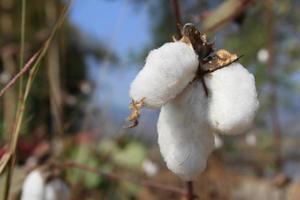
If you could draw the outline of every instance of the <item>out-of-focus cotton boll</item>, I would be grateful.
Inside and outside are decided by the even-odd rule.
[[[198,58],[193,49],[185,43],[181,42],[171,42],[165,44],[159,48],[151,51],[146,59],[146,63],[144,67],[138,74],[134,80],[131,85],[130,91],[130,95],[133,100],[138,101],[145,98],[144,102],[146,106],[153,108],[157,108],[161,106],[178,95],[193,79],[197,70],[198,64]]]
[[[216,132],[228,134],[237,134],[245,132],[251,126],[257,109],[259,105],[257,98],[257,95],[254,76],[250,73],[239,63],[233,63],[227,67],[218,70],[205,76],[205,81],[209,90],[208,119],[212,127]]]
[[[47,183],[45,189],[45,200],[66,200],[70,199],[70,191],[67,185],[60,179],[56,178]]]
[[[151,177],[156,175],[158,171],[158,167],[157,164],[152,161],[148,159],[147,159],[143,161],[142,166],[143,169],[146,174],[147,175]]]
[[[61,180],[57,178],[51,180],[46,183],[42,174],[40,170],[36,169],[29,173],[25,180],[23,184],[21,199],[22,200],[68,200],[70,196],[70,194],[68,186]]]
[[[255,134],[251,133],[250,133],[248,134],[247,134],[245,138],[246,144],[248,144],[250,146],[255,146],[257,143],[257,138]]]
[[[267,62],[269,58],[269,54],[268,50],[263,48],[264,49],[260,49],[257,54],[257,57],[258,61],[262,62],[260,63],[265,63]]]
[[[158,121],[158,142],[161,153],[166,163],[168,168],[184,180],[193,180],[206,168],[207,158],[214,148],[214,137],[206,120],[207,110],[207,98],[205,94],[200,80],[192,83],[180,94],[174,99],[162,107]]]
[[[44,199],[44,191],[45,187],[44,180],[40,171],[38,170],[34,170],[28,174],[23,184],[21,199],[22,200],[39,200]]]
[[[214,138],[215,148],[218,149],[222,147],[223,145],[223,141],[221,137],[217,134],[214,134]]]

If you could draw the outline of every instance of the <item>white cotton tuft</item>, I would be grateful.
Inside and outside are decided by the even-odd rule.
[[[263,48],[264,49],[260,49],[257,54],[257,57],[258,61],[262,63],[266,63],[269,59],[270,55],[269,56],[269,52],[268,50]]]
[[[157,49],[151,51],[146,59],[146,63],[142,70],[138,74],[134,80],[131,85],[130,91],[130,95],[133,100],[138,101],[145,98],[144,102],[147,107],[156,108],[160,107],[171,99],[176,97],[193,79],[197,70],[198,66],[198,58],[194,50],[185,43],[177,41],[179,42],[173,42],[167,43]]]
[[[38,170],[34,170],[28,174],[23,184],[21,199],[22,200],[39,200],[44,199],[44,191],[45,187],[44,180],[40,171]]]
[[[251,126],[257,109],[259,105],[257,98],[257,95],[254,76],[250,73],[240,63],[234,63],[226,67],[218,70],[205,76],[205,82],[209,91],[208,116],[209,122],[214,130],[219,133],[230,134],[237,134],[245,132]]]
[[[62,180],[57,178],[53,179],[46,183],[42,174],[40,170],[36,169],[29,173],[26,178],[23,184],[22,191],[21,200],[68,200],[70,197],[70,192],[68,186]]]
[[[222,138],[217,134],[214,134],[214,140],[215,148],[218,149],[222,147],[224,145],[223,142]]]
[[[143,170],[146,174],[146,175],[150,177],[155,176],[158,172],[159,169],[158,168],[157,164],[152,161],[148,159],[147,159],[143,161],[142,166]]]
[[[45,191],[45,200],[66,200],[70,199],[70,192],[69,188],[65,183],[65,182],[58,178],[56,178],[50,181],[50,182],[46,184]]]
[[[257,144],[257,138],[255,134],[251,133],[250,133],[246,135],[245,140],[246,144],[248,144],[250,146],[256,146]]]
[[[208,157],[214,148],[214,137],[206,120],[207,108],[207,100],[201,82],[197,81],[192,83],[179,95],[173,100],[162,107],[159,118],[157,127],[158,129],[158,142],[161,153],[169,169],[183,179],[187,181],[195,179],[206,167]]]

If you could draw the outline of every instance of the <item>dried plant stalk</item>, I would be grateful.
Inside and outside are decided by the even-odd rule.
[[[9,198],[9,194],[11,179],[13,175],[13,170],[15,161],[16,153],[16,148],[22,123],[24,114],[26,107],[27,98],[28,98],[34,79],[38,70],[38,67],[40,62],[46,53],[53,38],[55,34],[58,29],[62,24],[67,14],[72,1],[69,2],[64,8],[62,12],[49,37],[43,46],[40,51],[37,52],[34,56],[38,53],[38,56],[32,67],[30,71],[28,80],[25,87],[24,95],[22,95],[22,97],[19,101],[19,106],[16,115],[16,119],[15,124],[10,142],[9,151],[11,153],[12,157],[9,161],[6,166],[8,166],[7,171],[6,182],[5,180],[4,198],[2,199],[6,200]],[[21,75],[17,76],[21,78]]]

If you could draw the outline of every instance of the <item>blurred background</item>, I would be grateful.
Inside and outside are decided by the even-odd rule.
[[[16,160],[10,188],[10,199],[18,199],[24,179],[30,171],[49,164],[49,160],[55,162],[59,172],[55,174],[66,184],[71,192],[71,199],[183,199],[181,194],[152,185],[157,183],[183,189],[183,183],[167,169],[160,155],[157,145],[156,123],[159,111],[143,109],[139,125],[133,129],[126,129],[126,119],[130,112],[128,106],[131,101],[128,94],[130,83],[144,64],[144,59],[150,50],[172,40],[172,36],[177,36],[173,0],[74,0],[63,24],[57,31],[41,61],[28,97],[16,149]],[[299,99],[300,83],[300,1],[294,0],[190,0],[182,1],[178,0],[183,23],[192,22],[202,31],[207,33],[210,40],[215,41],[217,50],[223,48],[243,56],[240,62],[255,75],[260,104],[260,108],[251,131],[239,136],[219,136],[215,137],[216,149],[211,156],[206,170],[195,183],[195,191],[200,199],[255,199],[259,200],[272,199],[282,199],[295,200],[300,198],[300,103]],[[24,1],[8,0],[0,0],[0,84],[2,89],[43,44],[49,36],[67,3],[62,0],[43,1],[39,0]],[[16,82],[0,99],[0,159],[0,169],[9,148],[18,113],[19,97],[30,77],[27,72],[23,77],[23,85]],[[0,175],[0,195],[4,194],[5,176],[7,169]]]

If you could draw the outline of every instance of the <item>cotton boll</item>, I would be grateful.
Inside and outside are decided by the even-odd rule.
[[[253,121],[257,109],[259,105],[257,98],[257,95],[254,76],[250,73],[239,63],[232,63],[232,64],[205,76],[205,82],[209,91],[208,116],[209,121],[212,127],[216,132],[228,134],[236,134],[245,132],[249,129]]]
[[[214,134],[214,140],[215,148],[218,149],[222,147],[223,145],[223,141],[221,137],[217,134]]]
[[[70,197],[70,192],[68,187],[61,179],[55,178],[46,184],[45,191],[45,200],[68,200]]]
[[[260,61],[262,63],[266,63],[268,61],[270,56],[268,50],[263,48],[264,49],[260,49],[257,54],[257,58],[259,62]]]
[[[246,135],[245,140],[246,144],[248,144],[250,146],[255,146],[257,143],[257,138],[255,134],[251,133]]]
[[[157,174],[159,169],[158,168],[157,164],[152,161],[148,159],[147,159],[143,161],[142,166],[143,170],[146,174],[146,175],[151,177],[156,175]]]
[[[44,191],[45,187],[44,180],[40,171],[38,170],[34,170],[28,174],[23,184],[21,199],[22,200],[39,200],[44,199]]]
[[[177,41],[179,42],[171,42],[165,44],[159,48],[151,51],[146,59],[146,63],[144,67],[138,74],[134,80],[131,85],[130,91],[130,95],[133,100],[139,101],[145,98],[144,102],[146,106],[154,108],[160,107],[171,99],[178,95],[193,79],[197,70],[198,64],[198,58],[193,49],[185,43]]]
[[[174,99],[162,107],[158,121],[158,142],[161,153],[169,169],[183,179],[188,181],[196,178],[206,167],[208,157],[214,148],[214,137],[206,120],[207,108],[207,98],[205,95],[201,82],[197,81],[192,83],[179,95]]]
[[[41,171],[37,169],[29,173],[25,180],[23,184],[21,199],[22,200],[65,200],[69,199],[70,195],[69,189],[68,187],[61,179],[57,178],[51,180],[47,182],[45,182],[44,178]]]

